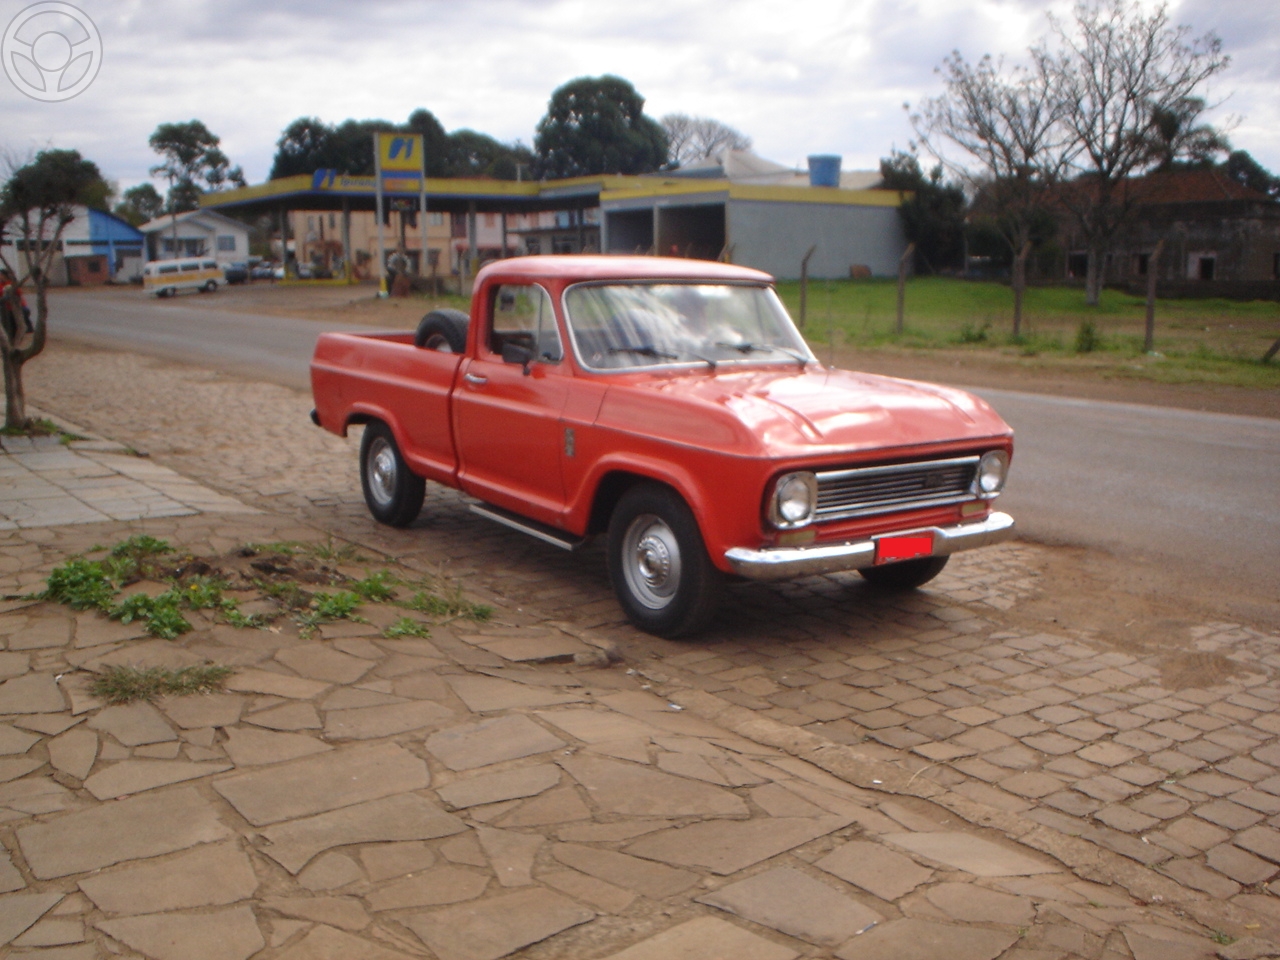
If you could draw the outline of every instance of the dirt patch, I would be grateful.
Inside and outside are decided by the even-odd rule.
[[[1161,686],[1173,690],[1211,687],[1228,679],[1246,673],[1235,663],[1219,653],[1189,652],[1173,654],[1162,659],[1159,664],[1161,672]]]

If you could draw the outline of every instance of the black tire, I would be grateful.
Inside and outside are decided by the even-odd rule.
[[[610,577],[617,597],[630,622],[639,629],[658,636],[673,638],[695,633],[708,623],[719,605],[723,587],[723,575],[710,561],[693,512],[673,489],[654,483],[643,483],[628,489],[614,509],[608,531],[608,561]]]
[[[889,591],[903,591],[916,588],[935,578],[947,564],[949,556],[938,556],[924,557],[859,569],[861,576],[876,588]]]
[[[447,308],[430,311],[424,316],[417,329],[414,340],[415,346],[444,352],[460,354],[465,352],[469,316],[461,311]]]
[[[367,506],[372,516],[381,523],[396,527],[405,527],[420,514],[425,494],[425,480],[410,470],[399,450],[391,430],[381,421],[373,421],[365,426],[361,444],[360,463],[362,486]]]
[[[208,280],[201,289],[201,292],[211,293],[216,292],[218,285],[215,280]]]

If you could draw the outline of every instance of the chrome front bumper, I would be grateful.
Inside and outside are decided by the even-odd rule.
[[[736,574],[752,580],[776,580],[869,567],[875,563],[877,537],[869,540],[826,545],[761,549],[731,548],[724,556]],[[998,543],[1014,536],[1015,520],[1007,513],[995,512],[982,521],[942,528],[928,527],[894,532],[885,536],[918,535],[928,533],[933,535],[932,556],[939,556]]]

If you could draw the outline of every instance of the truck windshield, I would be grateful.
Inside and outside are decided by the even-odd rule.
[[[568,290],[565,300],[569,328],[581,363],[591,369],[620,369],[660,366],[754,362],[792,362],[802,364],[814,358],[771,288],[746,285],[683,283],[611,283],[577,285]]]

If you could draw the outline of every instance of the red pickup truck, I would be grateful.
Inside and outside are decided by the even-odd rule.
[[[427,479],[460,489],[478,501],[471,510],[568,550],[606,533],[610,576],[622,608],[637,628],[664,636],[688,635],[708,623],[728,578],[768,580],[855,569],[874,585],[913,589],[939,574],[951,553],[1005,540],[1013,535],[1013,519],[991,507],[1003,487],[1012,451],[1012,429],[982,400],[957,389],[827,368],[818,362],[790,320],[766,273],[722,263],[649,257],[545,256],[496,261],[478,274],[470,312],[432,310],[414,333],[333,333],[320,336],[311,367],[316,424],[340,435],[361,424],[360,472],[367,506],[377,521],[403,527],[419,515]]]

